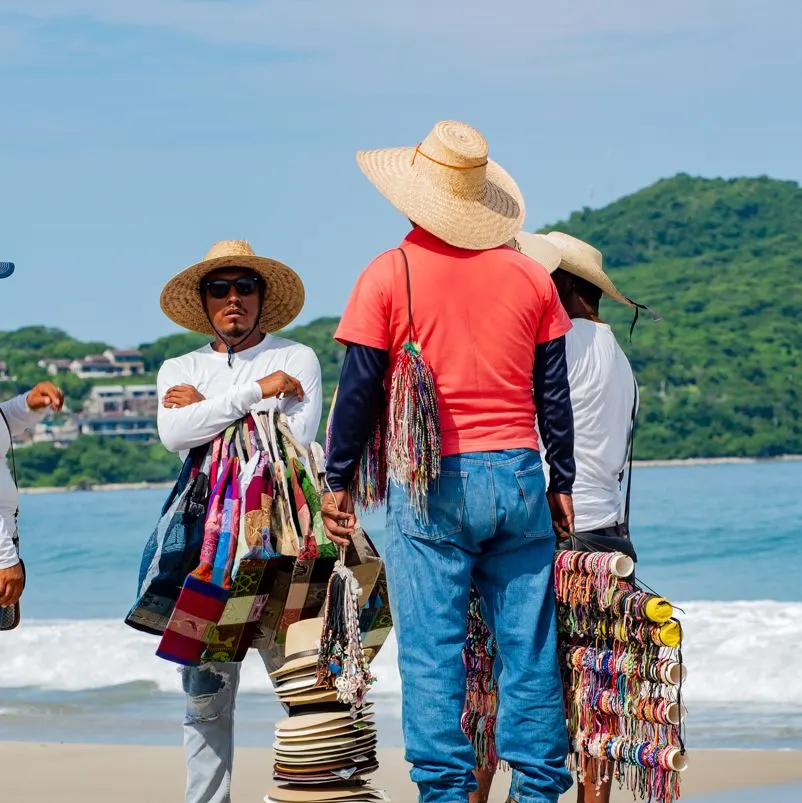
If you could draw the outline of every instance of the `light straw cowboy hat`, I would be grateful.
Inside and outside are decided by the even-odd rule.
[[[587,281],[600,289],[611,298],[627,306],[636,307],[635,303],[618,290],[603,269],[603,257],[600,251],[588,243],[571,235],[562,232],[552,231],[544,235],[545,239],[557,247],[561,253],[561,259],[558,266],[563,270]]]
[[[263,278],[266,285],[265,296],[259,324],[260,332],[275,332],[289,325],[297,316],[303,307],[305,296],[304,286],[299,276],[289,267],[274,259],[257,256],[248,242],[239,240],[226,240],[215,243],[201,261],[189,267],[172,278],[163,289],[160,301],[163,312],[174,322],[183,328],[208,335],[216,335],[205,311],[201,295],[201,282],[210,272],[225,268],[248,268]]]
[[[522,194],[512,177],[488,157],[488,144],[480,132],[466,124],[453,121],[438,122],[418,147],[400,147],[358,152],[357,163],[368,178],[391,203],[413,222],[437,237],[454,246],[474,250],[492,249],[505,243],[521,229],[525,216],[525,206]]]
[[[544,235],[525,232],[519,232],[513,240],[508,244],[517,249],[526,256],[542,265],[551,273],[560,265],[561,257],[561,249]]]
[[[324,623],[323,617],[297,621],[287,628],[285,644],[285,662],[279,669],[272,673],[271,677],[277,680],[299,669],[316,666],[318,661],[318,649]]]
[[[602,290],[605,295],[622,304],[635,309],[635,316],[630,329],[630,338],[638,317],[638,310],[644,310],[649,312],[653,320],[658,321],[662,319],[660,314],[651,308],[633,300],[619,291],[603,269],[603,257],[600,251],[585,241],[563,232],[554,231],[546,233],[545,238],[560,249],[561,259],[558,268],[587,281]]]

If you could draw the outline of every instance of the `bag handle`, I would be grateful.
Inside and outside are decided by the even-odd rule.
[[[416,333],[413,322],[411,291],[411,281],[409,264],[407,256],[403,248],[398,248],[402,255],[404,263],[406,279],[407,295],[408,327],[408,342],[415,342]]]

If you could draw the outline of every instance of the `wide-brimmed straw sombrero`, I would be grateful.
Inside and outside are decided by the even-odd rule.
[[[562,232],[550,231],[544,237],[558,247],[561,253],[559,268],[569,273],[585,280],[602,290],[605,295],[620,303],[636,310],[630,331],[630,337],[638,318],[638,310],[646,310],[656,322],[661,320],[661,315],[652,308],[637,302],[620,292],[603,269],[603,255],[598,249],[583,240]]]
[[[451,121],[438,122],[418,147],[400,147],[358,152],[357,158],[358,165],[369,179],[390,202],[414,223],[453,246],[473,250],[485,250],[503,245],[521,230],[525,217],[525,206],[522,194],[512,177],[496,163],[488,158],[488,144],[480,132],[465,123]]]
[[[548,241],[558,248],[561,254],[560,262],[551,272],[558,267],[567,272],[579,277],[599,288],[608,296],[622,304],[632,307],[637,306],[634,302],[618,290],[603,268],[603,256],[600,251],[588,243],[571,235],[562,232],[552,231],[542,236]]]
[[[304,286],[299,276],[289,267],[274,259],[257,256],[248,242],[239,240],[228,240],[215,243],[206,255],[203,260],[187,268],[172,278],[163,289],[160,301],[163,312],[174,322],[183,328],[208,335],[216,334],[209,320],[203,305],[201,295],[201,281],[212,271],[227,268],[247,268],[262,277],[266,284],[265,298],[259,324],[260,332],[273,332],[283,329],[295,319],[303,307],[305,296]]]
[[[551,273],[560,265],[561,257],[561,252],[559,247],[544,235],[525,232],[519,232],[509,244],[531,259],[541,264]]]

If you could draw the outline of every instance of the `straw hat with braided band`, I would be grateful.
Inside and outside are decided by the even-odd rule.
[[[451,121],[439,122],[417,147],[402,147],[358,152],[357,163],[368,178],[391,203],[413,222],[453,246],[474,250],[490,249],[504,244],[520,231],[525,217],[525,207],[523,197],[514,180],[496,163],[488,159],[488,145],[481,133],[467,124]]]
[[[249,269],[264,279],[266,287],[259,325],[260,332],[275,332],[289,325],[297,316],[303,307],[305,296],[304,286],[300,278],[291,268],[276,260],[256,255],[248,242],[239,240],[228,240],[215,243],[202,261],[186,269],[171,279],[163,289],[160,301],[163,312],[174,322],[185,329],[209,335],[216,335],[208,317],[202,300],[201,282],[210,272],[226,268],[238,268]]]

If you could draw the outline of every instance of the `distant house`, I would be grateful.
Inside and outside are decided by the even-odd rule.
[[[100,355],[88,355],[80,360],[75,360],[70,363],[69,369],[80,378],[85,379],[120,378],[125,377],[138,376],[145,373],[145,366],[140,352],[133,350],[109,350]]]
[[[112,364],[123,367],[124,371],[123,376],[137,376],[145,373],[145,366],[142,353],[138,350],[106,350],[103,354]]]
[[[121,377],[126,375],[124,367],[114,363],[104,355],[89,355],[84,358],[79,360],[75,360],[70,363],[70,370],[77,376],[82,379],[97,379],[115,377]]]
[[[33,430],[32,437],[32,443],[52,443],[57,446],[65,447],[77,439],[80,433],[76,419],[70,416],[61,420],[52,420],[46,419],[36,424]]]
[[[7,371],[7,365],[5,361],[0,361],[0,381],[4,381],[9,379]]]
[[[112,413],[148,415],[155,416],[158,407],[157,390],[155,385],[96,385],[92,389],[83,409],[90,416],[100,416]]]
[[[157,439],[156,417],[125,413],[118,414],[112,413],[100,416],[85,415],[78,417],[78,424],[82,436],[94,436],[117,437],[130,441],[152,442]]]
[[[56,376],[60,374],[67,374],[71,372],[72,361],[69,359],[43,359],[38,361],[37,365],[40,367],[45,369],[50,376]]]

